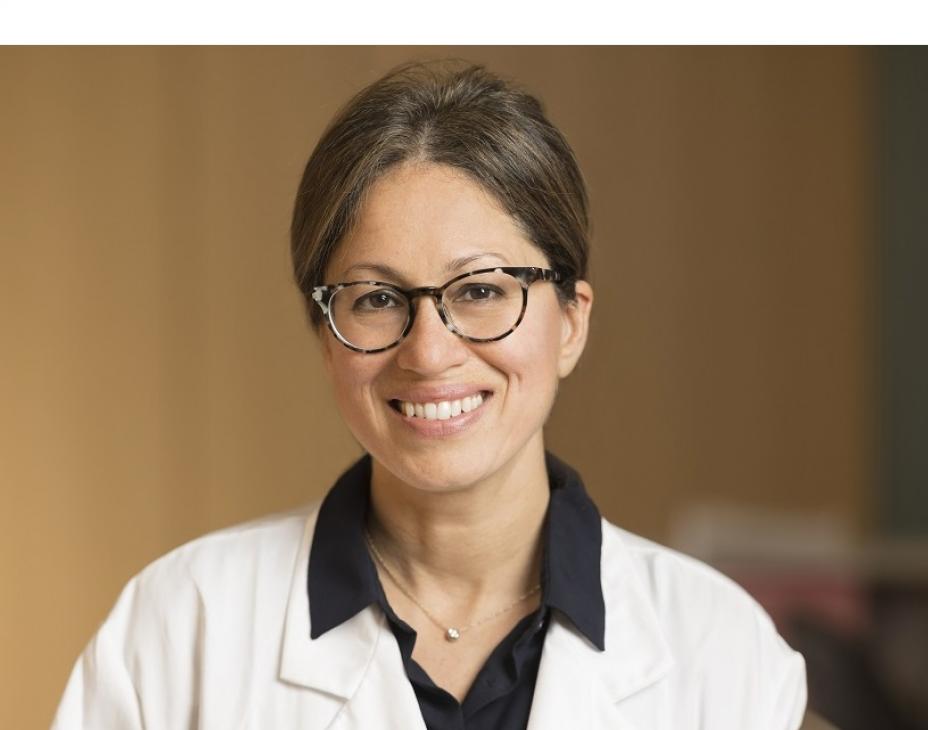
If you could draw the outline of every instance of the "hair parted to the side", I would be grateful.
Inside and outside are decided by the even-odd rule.
[[[478,65],[456,60],[404,63],[360,91],[337,113],[308,159],[296,197],[291,228],[291,250],[294,273],[314,325],[320,324],[320,314],[307,292],[320,283],[335,248],[354,225],[365,195],[375,181],[391,167],[409,161],[436,162],[465,172],[494,196],[547,258],[550,265],[565,277],[557,288],[563,301],[573,300],[575,282],[586,277],[589,229],[587,192],[577,161],[565,138],[547,118],[538,98]]]

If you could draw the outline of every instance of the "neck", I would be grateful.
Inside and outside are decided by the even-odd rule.
[[[542,442],[539,438],[536,444],[530,444],[501,469],[483,481],[452,492],[427,491],[404,484],[375,461],[372,468],[370,535],[389,566],[421,598],[440,594],[474,605],[486,597],[488,602],[525,593],[540,581],[541,535],[549,498],[549,489]]]

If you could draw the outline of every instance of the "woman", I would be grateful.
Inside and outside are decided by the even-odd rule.
[[[132,580],[74,670],[56,719],[55,728],[565,728],[796,730],[805,705],[804,665],[749,596],[709,568],[602,521],[575,471],[544,451],[543,428],[561,379],[572,371],[585,346],[593,293],[586,277],[588,227],[585,189],[574,156],[535,98],[478,67],[439,64],[403,66],[359,93],[334,120],[311,156],[298,191],[292,229],[292,258],[341,413],[367,454],[338,480],[321,505],[210,535],[173,551]]]

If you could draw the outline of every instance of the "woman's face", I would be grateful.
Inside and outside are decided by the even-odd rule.
[[[473,343],[461,339],[444,327],[432,298],[419,298],[414,326],[400,345],[380,353],[356,353],[338,342],[327,328],[321,335],[324,359],[343,418],[358,441],[390,474],[413,487],[429,491],[463,489],[518,463],[530,450],[541,446],[542,428],[554,400],[558,381],[572,370],[584,346],[592,292],[586,282],[578,282],[577,302],[562,307],[552,283],[539,282],[531,285],[524,319],[513,333],[497,342]],[[432,163],[409,163],[392,169],[372,186],[354,229],[341,243],[326,269],[326,284],[372,279],[408,288],[441,285],[459,273],[494,266],[549,266],[543,253],[526,238],[516,223],[484,189],[451,167]],[[428,419],[432,407],[440,415],[443,401],[451,403],[479,395],[483,403],[448,419]],[[402,410],[404,402],[423,405],[424,417],[408,417]]]

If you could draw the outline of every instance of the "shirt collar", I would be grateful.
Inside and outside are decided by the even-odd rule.
[[[374,564],[367,550],[363,532],[368,509],[371,467],[370,455],[365,455],[343,474],[329,492],[321,505],[312,541],[307,578],[311,633],[313,640],[351,618],[371,604],[380,602],[382,593]],[[602,532],[599,512],[589,497],[578,474],[550,453],[545,455],[551,493],[544,533],[543,604],[562,611],[596,648],[604,650],[605,612],[600,575]]]
[[[544,603],[565,614],[574,624],[601,652],[604,648],[605,611],[600,572],[601,563],[602,525],[599,511],[587,494],[578,472],[546,451],[546,464],[551,492],[545,531]]]

